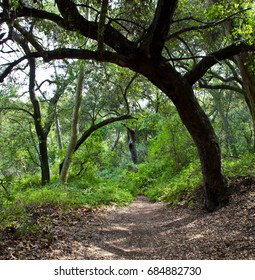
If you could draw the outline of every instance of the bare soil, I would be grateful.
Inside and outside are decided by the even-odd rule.
[[[16,232],[6,228],[0,235],[0,259],[108,259],[230,259],[255,259],[255,179],[248,177],[241,177],[232,181],[230,200],[227,206],[213,213],[206,213],[198,200],[194,209],[190,209],[186,203],[174,207],[168,208],[163,204],[150,202],[146,196],[140,196],[129,206],[121,208],[110,207],[93,211],[86,209],[77,209],[63,215],[51,209],[43,210],[37,218],[37,223],[45,223],[45,227],[39,237],[31,235],[25,237],[17,236]],[[50,217],[50,223],[45,222],[45,217]]]

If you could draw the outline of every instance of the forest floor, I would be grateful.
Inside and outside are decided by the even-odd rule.
[[[248,177],[241,177],[232,181],[230,200],[227,206],[213,213],[208,213],[203,210],[200,201],[196,201],[195,209],[190,209],[186,203],[169,208],[165,207],[163,203],[151,203],[147,197],[140,196],[129,206],[120,208],[110,207],[93,210],[79,208],[63,214],[49,207],[40,210],[31,217],[39,224],[44,225],[41,234],[22,236],[12,229],[5,228],[0,234],[0,259],[101,259],[213,259],[255,259],[255,179]]]

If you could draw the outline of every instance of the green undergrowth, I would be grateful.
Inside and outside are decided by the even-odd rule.
[[[96,183],[89,185],[88,181],[85,177],[84,179],[73,180],[69,183],[65,185],[59,185],[58,183],[54,183],[42,186],[37,182],[34,182],[34,186],[31,186],[31,182],[26,185],[23,181],[8,186],[8,194],[3,190],[0,191],[0,227],[4,228],[8,227],[12,227],[34,231],[34,225],[30,224],[30,217],[37,209],[50,208],[58,209],[55,211],[65,212],[77,207],[96,208],[105,205],[113,204],[117,206],[121,206],[126,205],[132,202],[135,196],[126,188],[115,185],[110,185],[96,178]]]
[[[162,201],[170,205],[175,205],[182,201],[187,202],[189,206],[193,206],[193,200],[195,192],[202,186],[202,177],[199,160],[194,160],[178,171],[173,172],[168,166],[166,161],[160,162],[156,161],[143,163],[136,165],[128,164],[123,168],[115,171],[112,175],[107,174],[107,177],[88,174],[79,179],[71,178],[69,183],[65,185],[59,185],[57,179],[52,183],[45,186],[40,186],[40,178],[34,176],[30,178],[28,177],[8,185],[7,182],[3,189],[0,185],[0,227],[12,227],[24,229],[26,231],[35,230],[36,226],[30,222],[30,217],[36,210],[50,207],[59,211],[65,212],[77,207],[96,208],[100,206],[114,204],[117,206],[129,205],[139,193],[147,196],[153,201]],[[228,178],[233,178],[246,175],[255,176],[254,168],[255,160],[253,155],[248,154],[235,158],[226,158],[223,162],[224,171]]]
[[[224,159],[223,164],[224,171],[227,177],[232,178],[239,176],[247,176],[247,175],[251,176],[255,176],[255,167],[254,169],[255,163],[255,158],[253,154],[244,154],[236,158],[228,158]]]
[[[172,205],[177,203],[182,199],[184,195],[191,193],[201,185],[202,179],[199,162],[195,161],[186,166],[180,171],[172,175],[166,165],[148,164],[140,164],[137,168],[132,171],[127,172],[122,176],[124,177],[122,181],[131,189],[137,188],[137,193],[143,194],[149,197],[153,201],[162,201]]]
[[[183,167],[179,172],[171,172],[171,169],[165,164],[154,162],[140,164],[136,167],[130,168],[123,172],[121,182],[126,185],[129,189],[134,190],[138,193],[144,194],[149,197],[153,201],[160,201],[165,202],[169,205],[175,205],[182,201],[186,201],[191,206],[193,206],[193,199],[196,191],[200,189],[203,183],[199,159],[197,159]],[[227,158],[223,160],[223,166],[226,176],[231,180],[238,176],[255,176],[255,157],[251,154],[245,154],[235,158]]]

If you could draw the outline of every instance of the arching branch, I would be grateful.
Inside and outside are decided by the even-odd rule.
[[[209,69],[220,61],[230,58],[239,53],[244,52],[251,51],[255,51],[255,46],[253,45],[249,45],[244,42],[236,42],[224,48],[212,53],[201,59],[199,63],[193,67],[193,69],[185,74],[184,77],[191,85],[195,84],[198,80],[202,78],[204,75]]]

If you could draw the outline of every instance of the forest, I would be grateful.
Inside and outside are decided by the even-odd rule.
[[[148,258],[157,259],[207,258],[255,259],[255,157],[255,4],[249,0],[101,0],[0,0],[0,7],[0,252],[0,259],[95,258]],[[137,255],[128,253],[129,247],[120,254],[105,241],[101,247],[109,253],[88,253],[86,245],[74,245],[71,235],[78,236],[76,242],[91,242],[89,238],[99,246],[114,228],[112,224],[115,219],[124,227],[139,222],[133,231],[138,234],[142,227],[145,231],[144,247],[148,246],[149,234],[159,235],[155,228],[165,227],[167,222],[178,216],[190,215],[190,222],[185,221],[185,235],[194,236],[186,247],[186,237],[180,242],[187,253],[179,252],[174,248],[161,252],[154,248],[156,242],[151,242],[147,253]],[[214,225],[215,232],[228,224],[234,225],[219,237],[208,235],[204,241],[204,249],[197,250],[195,242],[203,240],[199,230],[206,232],[208,225]],[[168,228],[170,237],[184,236],[177,228]],[[193,233],[186,226],[195,221],[200,221]],[[162,244],[168,240],[167,231],[162,236]],[[98,224],[100,224],[102,237],[99,237]],[[226,251],[220,249],[224,242]],[[215,249],[208,253],[209,246]],[[115,211],[122,211],[119,217]]]

